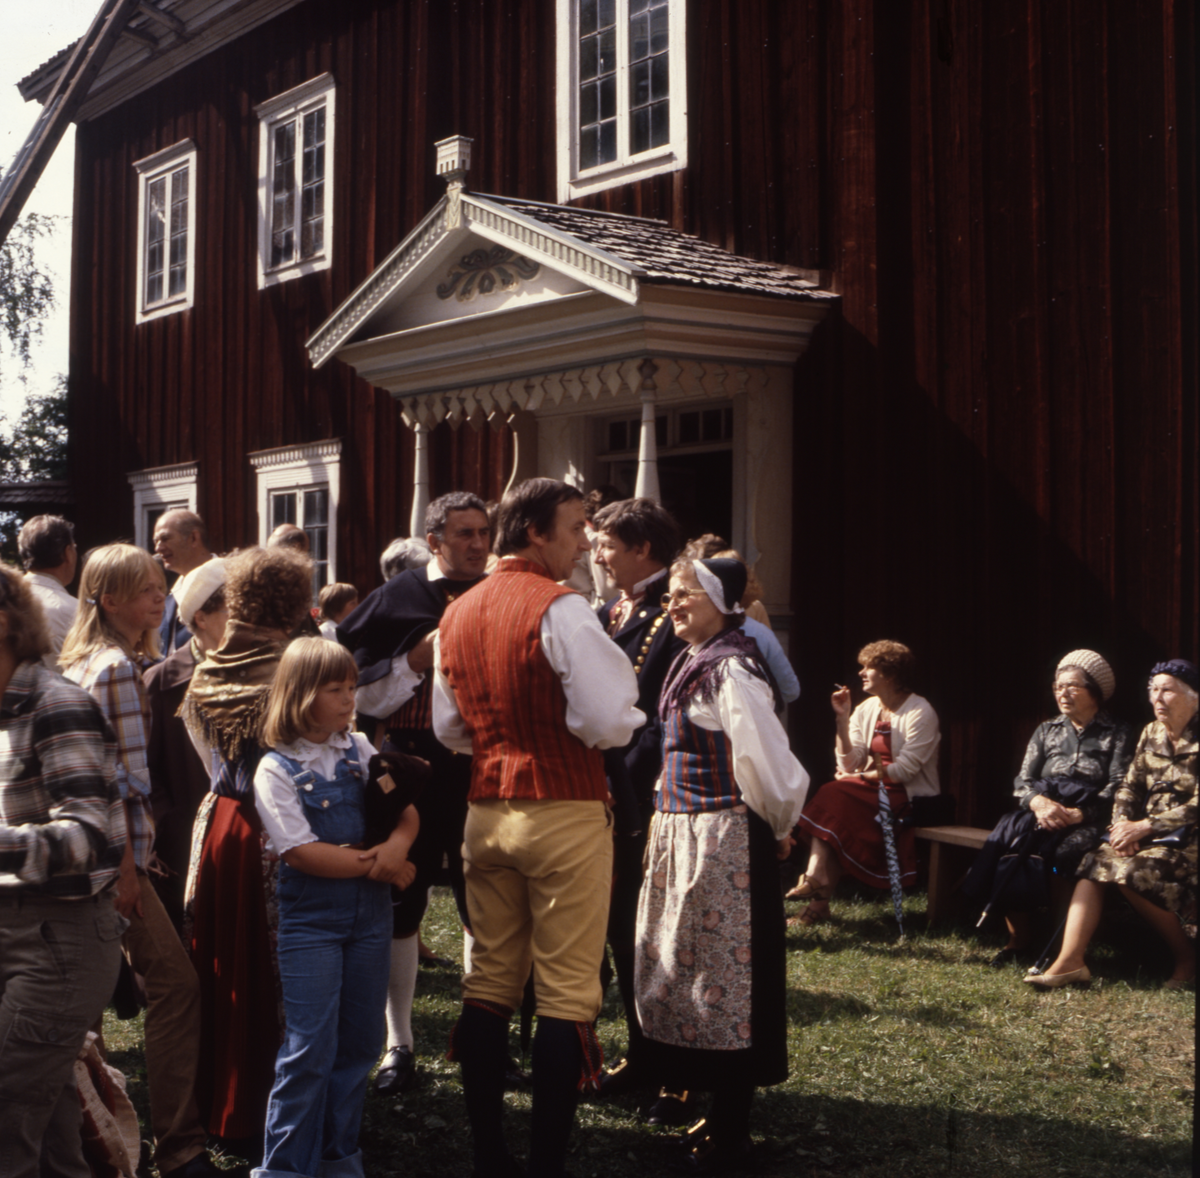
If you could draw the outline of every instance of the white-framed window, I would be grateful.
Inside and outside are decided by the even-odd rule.
[[[250,454],[249,458],[255,473],[258,516],[258,542],[263,545],[272,531],[282,523],[292,523],[303,529],[309,538],[309,554],[314,564],[313,590],[314,600],[321,587],[336,580],[337,538],[337,510],[340,488],[341,439],[332,439],[316,443],[284,447]]]
[[[564,201],[619,184],[687,167],[686,34],[685,0],[556,0],[557,73],[556,88],[559,199]]]
[[[159,518],[168,511],[179,508],[185,508],[193,513],[197,512],[198,465],[193,462],[128,473],[127,477],[134,493],[134,539],[137,546],[153,551],[154,543],[154,530]]]
[[[258,216],[259,225],[258,284],[260,288],[330,267],[332,239],[335,89],[332,74],[325,73],[255,107],[259,121]]]
[[[187,139],[133,163],[139,174],[136,322],[140,323],[191,307],[194,301],[197,150],[193,140]]]

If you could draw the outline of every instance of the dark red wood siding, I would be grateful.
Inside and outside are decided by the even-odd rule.
[[[1157,657],[1197,654],[1195,33],[1190,6],[1155,0],[689,0],[689,170],[591,197],[597,207],[660,218],[732,250],[824,272],[841,299],[797,367],[794,486],[796,530],[791,646],[805,689],[794,724],[798,751],[818,775],[830,768],[829,687],[852,677],[859,645],[885,635],[908,641],[926,664],[926,690],[944,718],[944,766],[964,819],[986,821],[999,812],[1029,730],[1051,707],[1047,687],[1058,656],[1077,645],[1098,648],[1117,668],[1116,711],[1139,725],[1147,719],[1143,679]],[[472,189],[555,200],[553,0],[309,2],[81,130],[72,370],[72,458],[82,535],[93,541],[128,530],[127,471],[193,459],[201,462],[201,510],[225,546],[248,540],[254,517],[247,451],[332,436],[345,438],[341,573],[369,586],[380,544],[407,528],[412,448],[389,398],[366,387],[337,362],[314,374],[299,345],[438,199],[432,142],[455,132],[475,137]],[[335,267],[329,272],[259,293],[254,284],[255,104],[328,68],[338,82]],[[196,309],[138,328],[132,324],[136,159],[190,134],[200,146],[201,226]],[[432,435],[434,493],[462,485],[496,497],[509,453],[503,435],[465,429]]]

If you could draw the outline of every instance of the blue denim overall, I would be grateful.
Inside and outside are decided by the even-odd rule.
[[[369,1073],[382,1050],[392,922],[389,885],[364,878],[335,879],[306,874],[281,862],[278,889],[279,910],[278,955],[287,1025],[268,1105],[263,1165],[253,1171],[253,1177],[363,1178],[358,1138]],[[311,829],[320,842],[355,846],[365,838],[365,824],[362,801],[365,775],[358,761],[348,756],[340,762],[334,780],[326,780],[277,751],[266,753],[291,774]]]

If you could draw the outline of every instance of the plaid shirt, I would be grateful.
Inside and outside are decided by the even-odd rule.
[[[126,842],[125,815],[116,784],[116,741],[94,700],[37,661],[25,661],[17,667],[0,701],[0,888],[10,895],[14,888],[66,898],[86,898],[115,882]]]
[[[117,740],[117,782],[120,794],[127,804],[127,823],[136,867],[145,872],[151,859],[154,831],[150,794],[150,777],[147,757],[151,717],[141,671],[119,647],[109,645],[63,671],[65,677],[77,683],[97,701],[116,734]]]

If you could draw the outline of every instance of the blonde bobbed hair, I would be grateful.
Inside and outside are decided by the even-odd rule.
[[[310,715],[319,690],[330,683],[357,680],[358,671],[352,654],[339,644],[323,638],[302,637],[292,641],[282,655],[269,693],[263,728],[263,744],[269,748],[292,744],[311,728]]]
[[[98,650],[115,645],[131,656],[140,655],[156,660],[161,654],[158,630],[145,629],[132,647],[113,625],[100,603],[104,595],[110,595],[119,603],[129,602],[140,593],[148,580],[154,580],[166,591],[165,578],[161,567],[147,551],[128,543],[117,543],[98,548],[89,553],[81,575],[76,619],[65,639],[59,661],[64,669],[89,657]]]

